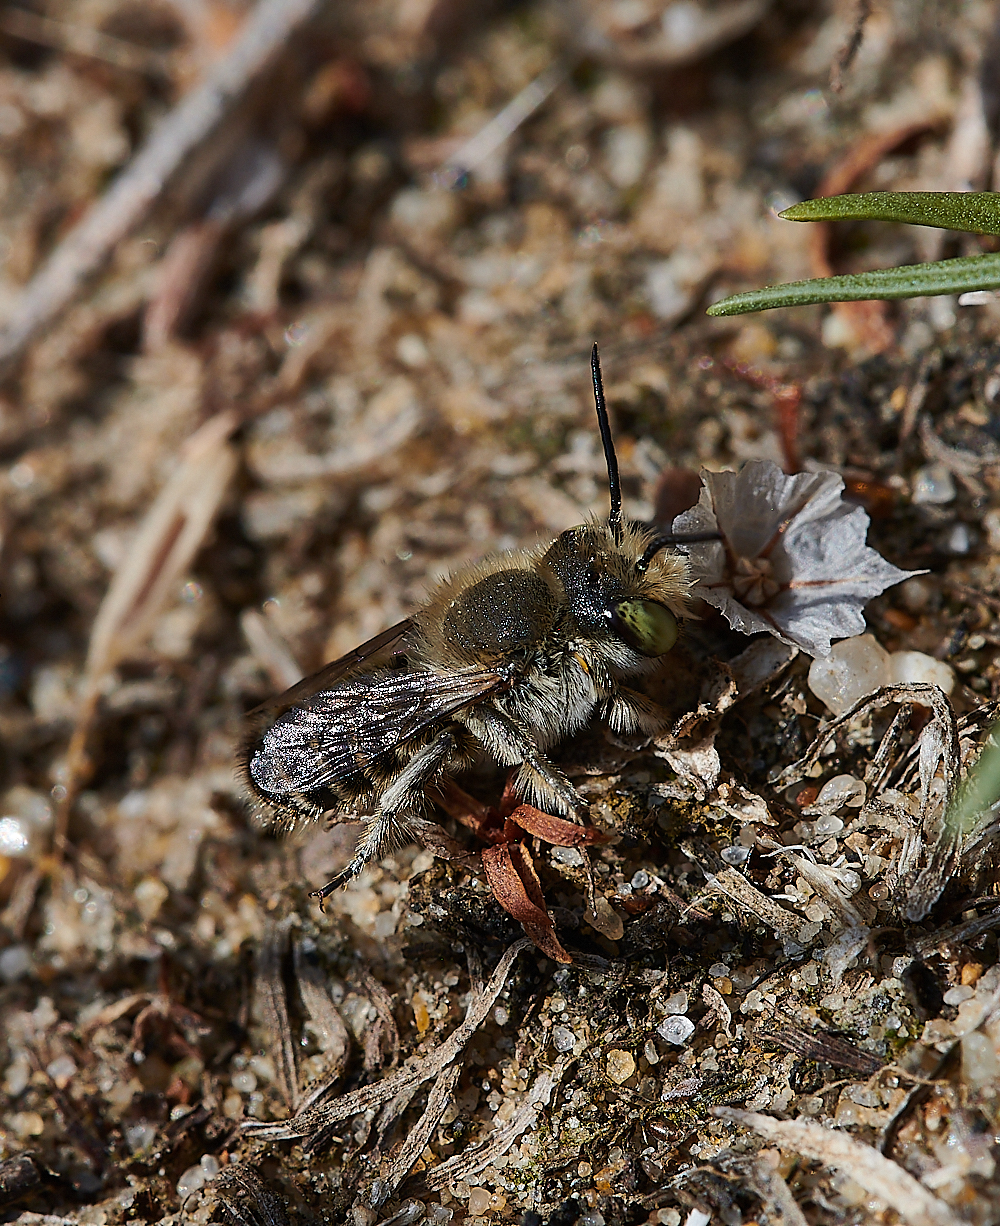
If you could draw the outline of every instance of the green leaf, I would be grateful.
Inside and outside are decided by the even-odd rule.
[[[779,214],[782,219],[797,221],[863,220],[880,220],[916,224],[980,234],[1000,235],[1000,192],[872,192],[816,198],[794,205]]]
[[[979,756],[957,791],[944,817],[942,836],[963,839],[973,834],[1000,799],[1000,725],[994,723],[989,730],[981,748]]]
[[[832,302],[880,299],[898,299],[1000,289],[1000,254],[988,254],[875,271],[792,282],[733,295],[712,305],[706,312],[712,316],[728,316],[780,307]]]

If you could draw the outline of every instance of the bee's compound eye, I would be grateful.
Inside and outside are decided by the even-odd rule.
[[[673,614],[664,606],[654,602],[642,600],[627,600],[616,603],[613,608],[612,624],[621,638],[641,654],[650,657],[658,657],[670,651],[678,638],[678,623]]]

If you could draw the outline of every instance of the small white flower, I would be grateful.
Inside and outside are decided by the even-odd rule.
[[[694,593],[721,610],[731,626],[748,635],[764,630],[814,656],[828,656],[832,640],[862,634],[866,628],[861,609],[870,598],[919,572],[902,571],[865,544],[870,519],[863,509],[842,501],[843,480],[832,471],[787,476],[771,461],[751,461],[738,472],[702,472],[703,486],[698,504],[674,519],[673,531],[679,534],[718,531],[723,539],[685,546],[691,561]]]

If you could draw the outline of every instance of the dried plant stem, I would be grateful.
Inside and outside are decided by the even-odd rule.
[[[92,626],[79,709],[68,750],[63,782],[64,791],[57,807],[53,844],[57,863],[65,853],[69,817],[75,800],[90,771],[87,743],[105,680],[123,658],[138,647],[208,533],[236,466],[236,455],[227,440],[238,422],[235,414],[227,411],[210,419],[185,443],[181,463],[158,495],[143,522],[121,567],[115,574]]]
[[[869,1146],[856,1141],[847,1135],[811,1122],[780,1121],[762,1114],[725,1107],[715,1107],[712,1114],[752,1129],[771,1142],[846,1173],[873,1195],[896,1211],[909,1226],[961,1226],[961,1221],[942,1200],[935,1196],[904,1169]]]
[[[98,270],[116,245],[139,222],[160,195],[170,178],[222,121],[251,85],[270,65],[294,33],[313,17],[326,0],[260,0],[226,55],[212,68],[204,82],[186,95],[153,132],[148,141],[102,197],[57,246],[11,308],[9,322],[0,332],[0,370],[18,357],[26,345],[74,299],[88,277]]]
[[[0,30],[5,34],[44,46],[102,61],[129,71],[158,76],[162,76],[168,71],[169,59],[163,54],[106,34],[83,24],[60,21],[19,7],[5,7],[0,13]]]
[[[856,11],[851,33],[832,66],[830,80],[831,89],[836,93],[843,91],[843,77],[852,65],[863,42],[864,29],[872,11],[872,0],[856,0]]]
[[[345,1119],[386,1102],[407,1089],[437,1076],[458,1056],[483,1022],[503,989],[516,957],[532,944],[523,938],[510,946],[498,964],[482,993],[471,1002],[465,1019],[442,1043],[424,1057],[411,1061],[387,1077],[343,1096],[333,1102],[309,1109],[288,1120],[272,1123],[247,1120],[243,1126],[244,1133],[265,1139],[278,1140],[306,1139],[304,1149],[314,1148],[328,1133],[330,1128]]]

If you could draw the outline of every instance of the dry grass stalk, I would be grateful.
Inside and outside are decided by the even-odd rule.
[[[319,966],[307,958],[302,942],[296,941],[293,950],[295,976],[300,998],[308,1015],[319,1045],[330,1061],[330,1071],[327,1079],[320,1088],[303,1102],[303,1108],[311,1107],[321,1098],[332,1092],[345,1073],[350,1053],[350,1036],[342,1017],[328,994],[326,977]]]
[[[303,679],[303,674],[286,643],[262,614],[253,609],[247,609],[240,615],[240,626],[256,661],[279,692],[289,689]]]
[[[752,1129],[772,1143],[799,1153],[804,1157],[844,1172],[873,1195],[896,1211],[909,1226],[962,1226],[962,1222],[941,1199],[935,1196],[909,1173],[871,1147],[856,1141],[847,1135],[811,1122],[779,1121],[762,1114],[726,1107],[715,1107],[712,1114]]]
[[[374,1209],[380,1208],[392,1196],[411,1171],[413,1166],[423,1153],[449,1104],[454,1090],[462,1074],[462,1067],[454,1063],[439,1074],[430,1092],[425,1109],[419,1120],[410,1130],[403,1144],[392,1160],[390,1170],[384,1175],[373,1180],[362,1192],[358,1200]]]
[[[520,1135],[535,1123],[541,1110],[548,1104],[555,1086],[559,1083],[568,1061],[565,1057],[539,1075],[513,1117],[493,1132],[485,1142],[453,1156],[427,1173],[422,1182],[429,1190],[437,1190],[467,1179],[485,1169],[508,1151]]]
[[[114,248],[147,213],[181,165],[215,131],[252,84],[269,67],[297,30],[310,20],[322,5],[324,0],[261,0],[223,58],[212,68],[203,83],[187,94],[156,128],[145,145],[97,203],[63,239],[12,306],[7,324],[0,332],[0,367],[18,357],[26,345],[72,301],[88,278],[101,267]]]
[[[283,1201],[270,1189],[253,1167],[243,1163],[236,1163],[225,1167],[214,1182],[213,1187],[228,1222],[233,1226],[288,1226],[288,1219]]]
[[[66,791],[57,813],[54,845],[58,855],[64,850],[69,815],[77,792],[88,774],[86,743],[106,676],[139,646],[200,547],[214,519],[238,461],[227,441],[238,420],[228,411],[211,418],[186,442],[181,463],[153,503],[121,567],[115,574],[92,627],[84,673],[81,702],[67,754],[64,783]]]
[[[273,1039],[272,1049],[276,1057],[275,1061],[278,1085],[287,1104],[294,1112],[298,1105],[298,1080],[295,1056],[295,1046],[290,1023],[284,980],[284,963],[288,948],[291,924],[288,919],[277,923],[268,923],[257,961],[256,989],[260,999],[262,1018]]]
[[[43,46],[102,61],[118,68],[162,78],[168,74],[169,62],[164,54],[109,35],[82,23],[60,21],[20,7],[8,6],[0,13],[0,32]]]
[[[441,1071],[453,1062],[489,1014],[505,984],[516,957],[532,944],[526,940],[519,940],[507,950],[484,989],[470,1004],[465,1019],[447,1039],[426,1056],[410,1062],[383,1080],[363,1087],[329,1104],[303,1111],[290,1120],[271,1123],[244,1122],[243,1133],[269,1140],[306,1140],[305,1149],[315,1148],[332,1127],[342,1120],[386,1102],[409,1087],[438,1076]]]
[[[807,1226],[807,1221],[786,1182],[775,1168],[764,1158],[758,1156],[743,1169],[747,1182],[768,1208],[768,1220],[773,1220],[771,1214],[775,1215],[782,1226]]]

